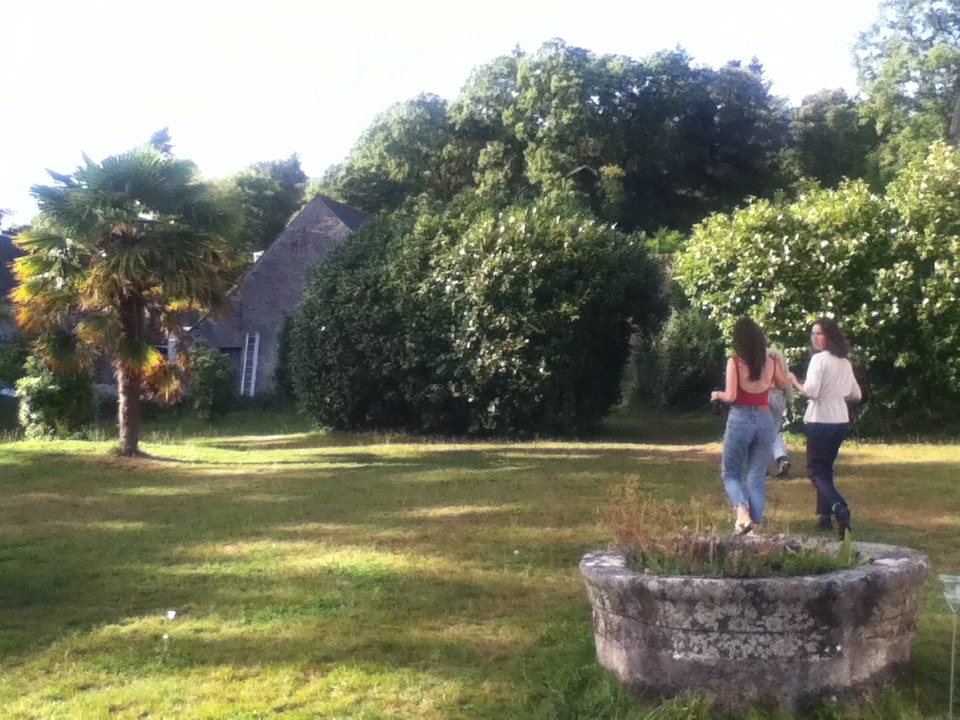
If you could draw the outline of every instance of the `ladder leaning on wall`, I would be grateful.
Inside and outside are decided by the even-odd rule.
[[[260,334],[258,333],[246,333],[243,355],[240,390],[240,396],[254,397],[255,393],[258,362]]]

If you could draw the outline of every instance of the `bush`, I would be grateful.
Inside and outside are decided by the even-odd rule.
[[[199,341],[189,349],[191,384],[191,402],[196,415],[203,420],[209,420],[222,416],[230,411],[236,406],[237,396],[237,378],[234,366],[226,355],[215,349],[209,349],[203,341]]]
[[[22,335],[15,335],[7,341],[0,340],[0,384],[4,384],[12,387],[25,374],[24,365],[29,355],[29,344]]]
[[[431,360],[422,349],[416,334],[422,329],[412,308],[408,322],[404,324],[399,306],[401,296],[416,304],[415,280],[401,277],[404,256],[412,256],[414,247],[403,248],[399,241],[409,227],[387,217],[369,222],[345,241],[315,270],[292,329],[291,351],[294,391],[301,409],[318,425],[339,428],[386,427],[416,427],[417,415],[409,396],[418,377],[427,377]]]
[[[97,410],[96,394],[92,373],[82,372],[72,375],[57,375],[38,357],[30,356],[26,363],[26,374],[16,383],[16,394],[20,401],[19,420],[27,438],[59,436],[67,436],[79,431],[94,420]]]
[[[655,329],[665,311],[660,270],[647,256],[640,239],[615,232],[582,213],[568,196],[558,194],[498,211],[465,201],[438,212],[423,207],[415,220],[398,216],[369,223],[344,243],[316,271],[293,329],[294,382],[297,396],[308,415],[320,424],[341,428],[366,426],[486,434],[522,434],[575,431],[598,422],[619,399],[621,377],[632,329]]]
[[[710,390],[723,388],[726,346],[720,327],[702,312],[691,308],[674,311],[661,332],[653,336],[638,337],[634,340],[631,367],[635,391],[633,401],[639,404],[680,409],[707,408]]]
[[[855,347],[854,360],[868,399],[857,422],[861,431],[872,433],[942,430],[945,423],[957,424],[955,409],[960,401],[960,214],[955,199],[960,192],[960,152],[951,146],[935,143],[925,161],[914,163],[887,188],[885,196],[874,195],[863,182],[845,182],[836,190],[811,190],[795,201],[757,202],[730,215],[714,215],[696,228],[690,242],[675,264],[677,277],[693,303],[725,327],[744,314],[761,321],[771,341],[785,348],[788,358],[797,361],[807,348],[810,322],[822,314],[834,315]]]

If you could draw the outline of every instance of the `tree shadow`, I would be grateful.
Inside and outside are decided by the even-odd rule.
[[[536,643],[560,623],[571,623],[570,643],[591,637],[589,614],[576,568],[582,553],[611,541],[596,517],[611,487],[634,475],[658,495],[682,501],[711,492],[722,506],[717,446],[642,446],[620,443],[578,443],[561,446],[488,443],[474,448],[428,447],[366,450],[331,447],[298,448],[301,458],[260,459],[246,451],[198,462],[171,457],[133,460],[90,454],[19,452],[2,468],[0,516],[0,657],[16,664],[43,657],[82,636],[85,661],[106,671],[138,672],[165,663],[184,668],[265,663],[373,663],[455,677],[480,674],[508,684],[529,658],[545,653]],[[959,462],[913,463],[843,462],[838,481],[860,501],[862,524],[873,539],[935,550],[935,565],[952,558],[957,529],[949,523],[906,525],[879,511],[890,498],[913,504],[937,503],[951,517],[960,517]],[[808,503],[810,488],[796,484],[790,493]],[[941,661],[940,649],[923,654],[927,664]],[[163,614],[176,608],[181,620],[167,624]],[[137,626],[133,634],[103,628]],[[524,628],[523,633],[505,633],[511,625]]]

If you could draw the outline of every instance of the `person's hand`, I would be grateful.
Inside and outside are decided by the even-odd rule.
[[[720,394],[718,391],[712,391],[711,394],[711,401],[714,401],[718,399]]]

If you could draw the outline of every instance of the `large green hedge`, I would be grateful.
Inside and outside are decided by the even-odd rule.
[[[570,195],[557,192],[531,204],[492,211],[464,198],[436,211],[422,206],[414,216],[376,220],[355,233],[317,270],[294,325],[292,348],[295,391],[302,406],[318,424],[335,427],[386,427],[459,433],[520,434],[575,431],[596,423],[619,398],[619,384],[632,330],[655,328],[665,313],[660,270],[647,256],[640,240],[603,226],[581,211]]]
[[[694,303],[727,327],[741,315],[751,315],[763,324],[772,340],[786,348],[794,360],[800,360],[807,346],[810,322],[823,313],[836,317],[855,346],[855,362],[869,396],[860,419],[862,429],[871,432],[934,429],[955,421],[960,398],[960,178],[960,153],[950,145],[934,144],[926,158],[911,165],[887,189],[883,196],[872,194],[863,182],[845,182],[836,190],[810,189],[794,202],[758,201],[732,214],[714,215],[695,228],[691,241],[675,265],[676,277]]]

